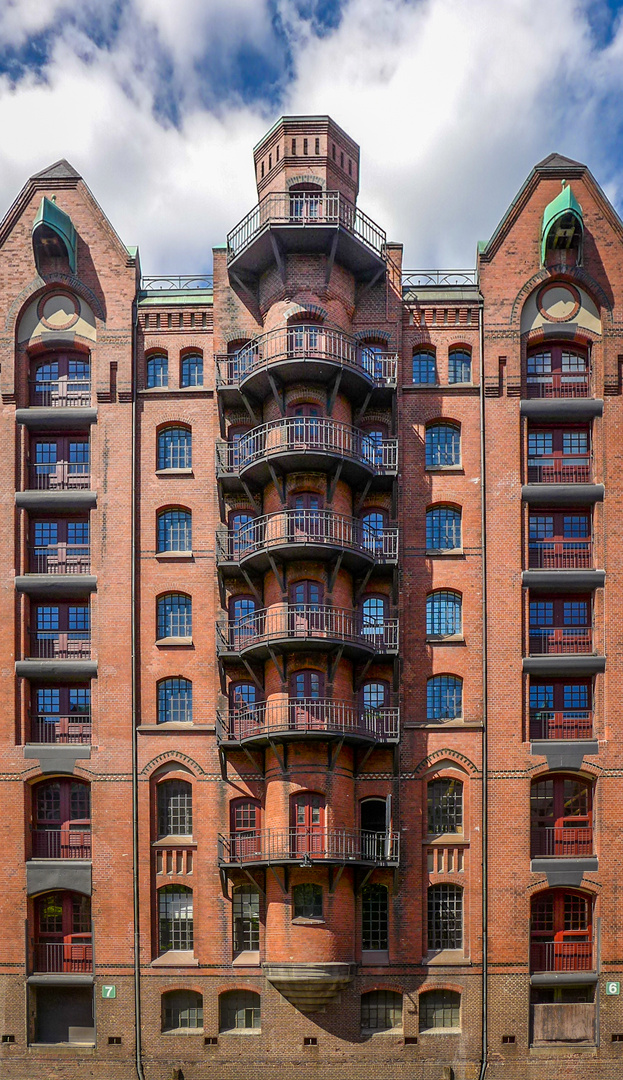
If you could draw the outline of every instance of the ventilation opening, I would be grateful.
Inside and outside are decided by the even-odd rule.
[[[516,1036],[512,1035],[506,1035],[502,1037],[502,1044],[516,1044]]]
[[[206,1036],[204,1039],[204,1044],[207,1045],[217,1045],[218,1043],[218,1039],[219,1038],[215,1037]]]
[[[318,1041],[317,1037],[304,1037],[303,1044],[305,1046],[318,1046]]]
[[[122,1041],[122,1037],[118,1036],[108,1036],[108,1045],[121,1045]]]
[[[404,1044],[407,1045],[414,1045],[418,1043],[418,1038],[413,1036],[409,1036],[411,1037],[405,1037],[404,1040]]]
[[[1,1038],[1,1042],[4,1043],[15,1043],[15,1036],[11,1034],[3,1034]]]
[[[611,1039],[612,1037],[612,1042],[623,1042],[623,1033],[613,1033]],[[4,1039],[3,1037],[3,1041],[5,1041]]]

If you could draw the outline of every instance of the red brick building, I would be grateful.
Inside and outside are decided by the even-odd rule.
[[[63,160],[31,178],[0,225],[2,504],[0,663],[3,852],[8,871],[2,895],[0,1054],[4,1076],[237,1080],[246,1076],[447,1079],[623,1077],[617,870],[621,815],[618,696],[620,573],[616,548],[623,490],[616,473],[623,352],[621,223],[586,167],[554,154],[536,166],[471,271],[407,273],[401,251],[358,206],[359,148],[329,117],[286,117],[253,150],[259,202],[214,252],[214,278],[142,278],[136,249],[125,247],[79,175]]]

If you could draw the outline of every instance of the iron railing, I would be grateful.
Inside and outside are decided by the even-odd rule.
[[[324,191],[312,192],[298,191],[294,192],[269,192],[235,227],[227,236],[228,261],[234,260],[266,227],[273,225],[287,225],[299,227],[340,226],[380,256],[384,253],[386,242],[386,233],[339,191]]]
[[[592,856],[594,852],[593,839],[593,829],[588,824],[582,827],[569,826],[561,827],[535,827],[531,829],[531,858],[575,858]]]
[[[376,440],[357,427],[318,417],[287,417],[258,426],[242,436],[237,443],[217,443],[217,469],[220,474],[237,474],[256,462],[284,452],[308,451],[335,455],[365,464],[379,474],[396,472],[398,460],[398,448],[397,439]]]
[[[92,726],[89,712],[80,714],[76,713],[65,715],[35,713],[31,718],[31,742],[50,744],[89,744],[91,740]]]
[[[592,460],[590,455],[567,455],[569,456],[533,458],[528,459],[528,483],[556,484],[563,483],[590,483],[592,479]]]
[[[395,707],[372,708],[353,702],[322,698],[306,698],[262,702],[221,715],[217,713],[217,741],[242,741],[255,737],[282,734],[323,733],[366,738],[381,742],[393,742],[399,739],[399,709]]]
[[[91,378],[62,378],[54,380],[39,379],[30,381],[30,406],[72,407],[89,406],[91,402]]]
[[[88,489],[90,484],[90,467],[88,463],[71,463],[59,461],[53,464],[31,464],[29,468],[29,488],[32,490],[47,491]]]
[[[65,829],[33,830],[32,835],[32,857],[44,859],[91,859],[91,834],[90,829],[76,830],[73,826]]]
[[[303,604],[277,604],[272,607],[258,610],[239,619],[217,624],[217,652],[242,652],[257,645],[295,639],[337,640],[341,642],[357,644],[378,652],[395,652],[398,648],[398,619],[388,617],[377,623],[367,623],[361,612],[323,605]]]
[[[385,563],[396,562],[398,554],[398,528],[392,527],[374,530],[358,519],[328,510],[290,509],[253,519],[236,531],[230,530],[225,533],[217,533],[217,561],[240,562],[257,552],[287,545],[327,545],[362,554],[378,562]]]
[[[259,337],[235,353],[216,355],[217,388],[237,387],[250,375],[269,368],[271,364],[287,361],[296,361],[297,365],[309,365],[310,377],[319,361],[327,361],[363,375],[374,385],[392,387],[397,386],[398,357],[395,351],[380,351],[359,342],[345,333],[318,324],[281,327]]]
[[[536,540],[529,540],[528,565],[530,569],[591,569],[593,565],[593,544],[591,539],[578,539],[552,540],[548,539]]]
[[[169,291],[208,290],[213,289],[213,275],[183,275],[161,276],[142,276],[140,284],[140,292],[157,292],[162,290]]]
[[[79,660],[91,659],[91,636],[90,631],[29,631],[30,645],[28,659]]]
[[[64,973],[68,974],[93,973],[93,950],[91,934],[86,935],[72,935],[70,940],[61,942],[36,942],[33,947],[33,973]]]
[[[77,544],[57,543],[46,545],[29,546],[29,564],[31,573],[48,574],[90,574],[91,567],[90,544]]]
[[[571,739],[584,740],[593,738],[593,711],[586,709],[565,709],[564,711],[544,710],[531,710],[530,715],[530,738],[534,740],[548,740]]]
[[[556,372],[528,374],[526,379],[527,393],[527,398],[586,398],[590,396],[590,370],[583,371]]]
[[[533,941],[530,946],[530,967],[532,972],[559,972],[590,971],[594,970],[593,955],[593,943],[589,940]],[[588,931],[585,936],[588,940]]]
[[[305,862],[322,859],[347,862],[365,862],[375,864],[398,864],[400,835],[396,832],[371,832],[310,826],[260,830],[227,836],[220,834],[218,840],[218,860],[220,864]]]
[[[588,626],[538,627],[530,626],[529,631],[529,655],[536,655],[591,653],[593,649],[592,634],[592,627]]]
[[[403,270],[402,275],[402,289],[407,289],[431,286],[442,287],[472,287],[478,285],[478,275],[476,269],[426,269],[422,270]]]

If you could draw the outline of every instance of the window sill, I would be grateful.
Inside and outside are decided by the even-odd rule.
[[[155,471],[155,475],[161,477],[190,476],[194,476],[193,468],[189,467],[187,468],[172,468],[158,469]]]
[[[194,955],[193,951],[179,951],[171,950],[151,961],[151,967],[199,967],[199,961]]]
[[[465,644],[465,639],[463,635],[427,635],[425,639],[426,642],[432,644]]]
[[[464,474],[466,469],[461,465],[450,465],[444,466],[441,465],[437,466],[425,466],[425,472],[430,473],[447,473]]]
[[[310,927],[315,926],[325,926],[325,919],[320,917],[315,918],[313,917],[306,917],[298,916],[291,919],[291,924],[295,926],[306,926]]]
[[[261,1028],[245,1029],[239,1028],[241,1029],[230,1029],[223,1031],[219,1031],[219,1038],[222,1036],[233,1036],[237,1037],[242,1036],[257,1036],[261,1035]]]
[[[464,966],[472,964],[464,955],[463,950],[456,950],[448,949],[439,952],[429,954],[421,959],[424,966]]]
[[[182,1036],[184,1037],[189,1036],[204,1035],[204,1027],[199,1028],[184,1028],[172,1029],[164,1031],[161,1031],[161,1035],[168,1037],[173,1036]]]
[[[426,1029],[418,1031],[420,1036],[425,1035],[439,1036],[448,1035],[461,1035],[462,1031],[461,1028],[436,1028],[432,1029]]]
[[[156,639],[155,644],[158,647],[187,646],[193,646],[193,637],[167,637],[162,639]]]
[[[404,1035],[403,1026],[380,1030],[374,1029],[369,1029],[361,1028],[361,1036],[376,1038],[381,1038],[389,1036],[393,1036],[402,1038]]]
[[[215,725],[198,724],[175,722],[168,722],[159,724],[155,723],[149,724],[141,724],[137,726],[138,733],[148,733],[153,734],[171,732],[198,733],[215,733]]]
[[[475,721],[471,722],[460,719],[454,719],[450,720],[427,721],[417,722],[404,722],[404,729],[417,728],[425,728],[433,730],[445,730],[449,728],[457,728],[467,730],[480,730],[483,726],[482,721]]]
[[[362,957],[361,961],[362,965],[371,966],[384,966],[389,964],[389,950],[362,950]]]
[[[423,843],[428,846],[469,846],[470,842],[463,834],[430,834],[424,839]]]
[[[426,549],[424,554],[428,557],[463,557],[464,553],[463,548],[457,548],[455,549]]]
[[[175,847],[196,847],[197,843],[191,836],[169,835],[171,836],[162,837],[152,843],[152,848]]]
[[[238,954],[232,961],[232,966],[260,967],[260,955],[259,951],[246,951]]]
[[[155,555],[156,559],[161,560],[192,560],[194,556],[192,550],[186,550],[176,551],[172,550],[170,551],[156,552]]]

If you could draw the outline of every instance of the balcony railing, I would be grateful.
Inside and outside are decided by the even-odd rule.
[[[32,857],[36,859],[91,859],[91,834],[90,829],[77,830],[72,828],[53,830],[33,830],[32,837]]]
[[[57,543],[57,544],[29,546],[29,567],[31,573],[46,574],[90,574],[91,564],[90,545],[80,544]]]
[[[530,626],[529,631],[529,655],[569,654],[588,653],[593,652],[592,633],[592,626],[539,627]]]
[[[530,966],[532,972],[565,972],[588,971],[594,970],[593,955],[593,944],[590,940],[568,941],[532,941],[530,948]]]
[[[31,464],[29,468],[29,489],[41,491],[76,490],[88,489],[90,485],[90,467],[88,463],[79,463],[57,462],[53,465]]]
[[[258,737],[285,734],[315,734],[324,733],[347,737],[363,738],[383,742],[396,742],[399,736],[399,709],[395,707],[368,708],[352,702],[317,698],[261,702],[243,709],[231,710],[223,716],[217,713],[217,740],[239,742]]]
[[[531,858],[577,858],[593,856],[594,852],[592,827],[587,826],[544,827],[531,829]]]
[[[590,483],[592,479],[592,458],[588,455],[573,455],[568,457],[534,458],[528,460],[528,483],[556,484],[565,483]]]
[[[289,361],[302,365],[308,364],[312,374],[319,361],[329,362],[362,374],[375,385],[393,387],[397,385],[398,356],[395,352],[379,352],[358,342],[344,333],[317,324],[278,328],[258,338],[234,354],[216,356],[217,388],[238,387],[249,375],[267,368],[272,364]]]
[[[217,468],[220,473],[237,475],[254,463],[278,454],[301,451],[338,456],[361,463],[378,473],[391,473],[397,470],[398,452],[397,439],[374,440],[360,429],[328,419],[317,417],[289,417],[262,425],[245,434],[236,444],[217,443]]]
[[[402,289],[413,289],[423,287],[473,287],[478,285],[478,275],[475,269],[426,269],[422,270],[403,270],[402,275]]]
[[[530,569],[593,569],[593,544],[591,539],[580,539],[554,540],[544,539],[542,540],[530,540],[529,547],[528,565]]]
[[[91,378],[60,378],[55,380],[38,380],[30,382],[30,406],[61,407],[82,407],[91,405]]]
[[[81,973],[90,974],[93,970],[93,951],[91,935],[72,935],[71,940],[62,942],[36,942],[33,947],[33,972],[38,973],[56,973],[77,974]]]
[[[527,374],[527,398],[586,398],[590,396],[590,371],[578,371],[576,372],[556,372],[537,374]]]
[[[31,742],[50,744],[89,744],[91,740],[91,718],[89,713],[77,714],[64,715],[34,714],[31,718]]]
[[[395,562],[398,554],[398,529],[390,526],[377,531],[368,527],[358,519],[327,510],[294,510],[290,509],[253,519],[237,530],[217,535],[217,559],[232,562],[242,562],[256,552],[291,545],[326,545],[360,553],[378,562]]]
[[[355,644],[376,652],[395,652],[398,648],[398,620],[394,618],[372,625],[366,625],[360,612],[321,605],[301,604],[294,605],[278,604],[273,607],[259,610],[240,619],[217,625],[217,652],[240,652],[257,645],[300,639],[307,640],[336,641]]]
[[[399,834],[395,832],[382,833],[340,829],[292,827],[285,829],[267,829],[243,835],[218,836],[218,861],[222,864],[305,862],[324,859],[343,862],[363,862],[375,864],[399,863]]]
[[[381,256],[386,243],[386,233],[338,191],[299,192],[271,192],[264,197],[227,236],[228,261],[232,260],[269,225],[289,225],[299,227],[340,226]]]
[[[530,711],[530,739],[535,740],[550,740],[571,739],[584,740],[593,738],[593,710],[581,709],[568,709],[563,711],[545,710]]]
[[[91,659],[91,638],[90,631],[29,631],[30,646],[28,657],[32,659],[75,660]]]

